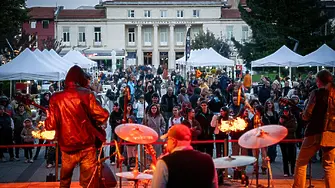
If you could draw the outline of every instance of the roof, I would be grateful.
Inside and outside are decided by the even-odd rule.
[[[99,19],[104,18],[106,17],[105,10],[103,9],[64,9],[59,13],[58,18],[59,19]]]
[[[164,0],[114,0],[112,1],[106,1],[102,3],[105,5],[214,5],[221,4],[223,3],[219,0],[168,0],[170,1]]]
[[[246,0],[240,0],[240,4],[243,5],[247,5]]]
[[[228,19],[240,19],[241,17],[240,11],[237,9],[222,9],[221,12],[221,18]]]
[[[56,10],[56,7],[33,7],[28,9],[29,11],[28,15],[33,19],[52,19],[54,18],[54,14]]]

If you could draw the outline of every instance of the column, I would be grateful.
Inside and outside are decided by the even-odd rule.
[[[154,24],[153,27],[154,31],[153,40],[153,48],[152,59],[152,63],[155,67],[157,69],[159,65],[159,53],[158,49],[159,47],[158,43],[159,45],[158,34],[158,24]]]
[[[176,64],[175,53],[174,47],[175,47],[174,30],[175,24],[169,24],[170,29],[169,32],[170,36],[169,34],[169,45],[168,62],[169,62],[168,65],[168,69],[171,70],[176,68],[175,62]]]
[[[144,63],[143,57],[142,44],[142,24],[138,24],[137,27],[137,65],[143,65]]]

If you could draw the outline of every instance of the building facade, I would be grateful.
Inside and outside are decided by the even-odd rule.
[[[246,41],[251,35],[250,29],[241,18],[237,7],[239,0],[224,1],[210,0],[174,0],[170,1],[162,0],[141,0],[137,1],[131,0],[115,0],[113,1],[106,1],[96,6],[95,10],[84,10],[80,9],[68,10],[65,9],[61,11],[56,19],[56,39],[63,41],[64,46],[63,53],[73,48],[80,50],[90,58],[110,69],[117,64],[124,63],[127,65],[138,65],[149,64],[153,65],[157,68],[159,64],[168,64],[169,69],[175,69],[175,60],[184,56],[186,36],[186,32],[190,28],[192,40],[201,31],[211,31],[218,37],[222,37],[229,44],[232,37],[239,41]]]
[[[31,7],[33,8],[29,8],[29,21],[24,23],[22,27],[23,31],[24,31],[28,34],[32,35],[36,35],[37,39],[36,47],[42,50],[44,49],[43,42],[43,40],[47,40],[48,38],[53,39],[54,39],[55,35],[55,25],[54,18],[56,10],[56,7]]]

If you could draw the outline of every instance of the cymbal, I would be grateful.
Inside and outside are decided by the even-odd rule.
[[[244,166],[254,163],[256,160],[256,158],[255,157],[245,156],[227,156],[229,157],[224,157],[213,159],[215,168],[219,169],[230,168]]]
[[[156,131],[149,127],[140,124],[126,123],[128,124],[124,124],[118,125],[115,129],[115,133],[122,139],[126,141],[138,144],[150,144],[154,142],[158,139],[158,134]]]
[[[143,173],[140,172],[136,174],[137,173],[129,172],[119,172],[121,173],[116,173],[116,176],[128,179],[144,180],[150,180],[154,177],[151,174],[147,174]]]
[[[273,145],[279,142],[285,138],[288,133],[288,129],[283,126],[279,125],[265,125],[260,127],[251,130],[245,133],[239,138],[238,143],[240,146],[245,148],[252,149],[262,148]]]

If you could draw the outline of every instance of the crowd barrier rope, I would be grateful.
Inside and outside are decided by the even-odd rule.
[[[19,145],[0,145],[0,148],[14,148],[18,147],[22,148],[29,147],[35,147],[52,146],[56,146],[56,144],[21,144]],[[195,144],[202,144],[221,143],[225,143],[225,140],[204,140],[200,141],[193,141],[190,143]],[[303,141],[303,139],[285,139],[278,143],[299,143]],[[134,145],[134,143],[133,143],[122,141],[123,142],[119,145]],[[110,142],[108,143],[104,143],[105,146],[114,146],[115,144],[114,142]],[[152,143],[152,145],[162,145],[166,143],[167,142],[154,142],[156,143]],[[238,140],[226,140],[229,142],[238,142]]]

